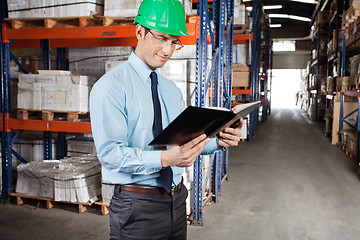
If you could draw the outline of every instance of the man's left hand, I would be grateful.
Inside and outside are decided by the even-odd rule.
[[[239,121],[238,125],[235,127],[229,127],[220,132],[217,138],[218,138],[218,145],[224,148],[234,147],[238,146],[239,140],[240,142],[241,133],[241,129],[243,125],[243,121],[242,117]]]

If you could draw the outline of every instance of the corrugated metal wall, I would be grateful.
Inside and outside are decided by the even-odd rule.
[[[306,68],[307,64],[307,63],[310,59],[310,52],[308,51],[296,51],[294,52],[274,52],[273,57],[273,69],[302,69]]]

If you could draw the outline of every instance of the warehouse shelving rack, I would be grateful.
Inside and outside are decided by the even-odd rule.
[[[271,55],[272,43],[270,37],[270,30],[269,23],[268,19],[264,19],[266,20],[262,26],[262,31],[264,36],[263,45],[262,52],[261,50],[264,59],[263,64],[260,85],[261,90],[260,93],[260,98],[263,103],[263,107],[261,121],[264,122],[267,120],[267,116],[271,113],[271,80],[272,60]]]
[[[326,96],[326,112],[325,117],[326,121],[329,121],[329,126],[327,123],[325,130],[325,135],[331,137],[332,133],[332,129],[327,128],[332,125],[333,119],[332,113],[333,111],[334,96],[336,93],[336,86],[337,78],[340,77],[340,72],[338,67],[340,66],[339,40],[339,32],[341,28],[341,18],[340,14],[342,11],[342,3],[339,1],[337,1],[335,9],[333,13],[330,17],[328,33],[328,42],[329,44],[332,40],[335,45],[335,49],[333,48],[334,51],[329,55],[328,52],[327,63],[327,90],[325,94]],[[332,86],[332,88],[328,88],[328,86]],[[331,84],[329,81],[332,79]]]
[[[348,125],[349,126],[357,132],[357,152],[356,161],[359,166],[360,166],[360,145],[359,141],[360,133],[360,94],[359,90],[355,90],[357,91],[342,91],[341,93],[340,106],[340,124],[339,128],[341,132],[344,128],[344,124]],[[344,77],[346,74],[346,63],[347,49],[348,49],[353,45],[360,41],[360,37],[352,42],[349,42],[347,46],[346,47],[346,42],[344,34],[343,33],[341,38],[342,40],[341,58],[340,73],[341,77]],[[345,98],[346,96],[351,97],[353,97],[357,99],[357,109],[355,109],[348,114],[344,116],[344,106]],[[357,121],[354,125],[347,121],[348,118],[355,114],[356,112],[357,114]],[[360,34],[360,31],[358,31],[354,34]],[[360,49],[357,49],[357,53],[359,53]],[[348,7],[348,4],[344,4],[347,5]]]
[[[2,19],[1,44],[1,63],[2,117],[1,121],[2,129],[2,198],[9,201],[12,190],[12,155],[18,157],[21,161],[25,161],[11,147],[23,130],[44,131],[44,159],[51,159],[51,141],[53,132],[58,132],[58,146],[60,150],[60,155],[65,155],[65,139],[66,133],[91,133],[91,127],[90,122],[68,122],[58,121],[24,120],[15,119],[10,116],[10,81],[9,66],[11,55],[10,48],[42,48],[44,69],[50,69],[50,63],[51,50],[56,48],[58,52],[58,69],[65,69],[65,48],[76,47],[121,46],[136,46],[137,41],[134,32],[134,26],[94,26],[90,27],[13,29]],[[232,63],[232,43],[245,43],[253,36],[248,34],[233,36],[233,20],[234,4],[232,0],[225,1],[217,0],[211,1],[213,6],[212,20],[215,26],[212,31],[208,7],[208,1],[197,1],[198,9],[197,23],[187,23],[189,37],[182,37],[181,41],[186,45],[197,45],[196,106],[203,106],[207,91],[211,90],[210,101],[211,105],[231,108]],[[202,194],[203,177],[202,172],[202,157],[198,157],[194,165],[193,204],[193,224],[203,225],[202,212],[204,201]],[[212,191],[211,198],[216,202],[221,190],[221,182],[227,177],[228,169],[228,152],[217,152],[212,158]],[[209,76],[206,76],[206,44],[212,44],[213,50],[213,57],[212,70]],[[12,130],[19,130],[19,133],[13,136]],[[22,70],[20,63],[13,58]]]
[[[360,93],[356,91],[343,91],[345,92],[341,92],[340,114],[340,131],[344,129],[344,124],[346,124],[352,128],[357,131],[357,152],[356,161],[359,165],[360,167],[360,158],[359,153],[360,145],[358,139],[359,141],[360,133],[360,118],[357,118],[357,122],[354,125],[348,122],[347,119],[348,118],[356,113],[357,113],[357,116],[360,116]],[[353,111],[348,114],[344,116],[344,106],[345,96],[353,97],[357,98],[357,109],[354,109]]]
[[[253,0],[252,3],[253,10],[252,11],[252,16],[253,24],[252,26],[253,38],[251,50],[251,68],[250,83],[251,91],[250,102],[260,101],[260,76],[259,76],[261,64],[261,39],[262,17],[262,4],[260,0]],[[258,129],[259,115],[259,108],[255,109],[250,115],[249,128],[249,140],[251,141]]]
[[[253,91],[253,89],[259,89],[259,77],[260,63],[260,55],[261,5],[261,0],[252,1],[253,7],[253,17],[255,16],[253,23],[253,35],[233,36],[233,24],[234,4],[232,0],[224,1],[217,0],[213,2],[213,10],[212,20],[215,26],[214,31],[211,30],[210,19],[207,1],[198,1],[198,15],[200,19],[199,33],[200,37],[197,41],[197,57],[196,100],[195,104],[200,107],[204,106],[206,97],[207,87],[210,83],[211,87],[211,106],[217,106],[231,108],[231,93],[257,95],[250,100],[253,101],[259,99],[259,91]],[[221,183],[228,178],[228,151],[215,153],[211,160],[212,176],[212,187],[211,191],[206,198],[202,195],[203,191],[202,187],[209,177],[203,175],[203,156],[198,157],[194,165],[193,213],[192,224],[203,226],[203,208],[208,201],[212,201],[217,202],[221,192]],[[251,75],[256,77],[251,79],[251,90],[237,90],[238,92],[232,91],[232,48],[233,44],[243,44],[252,39],[252,64]],[[207,81],[205,73],[206,67],[206,61],[200,61],[206,59],[206,42],[208,31],[213,40],[213,59],[212,70]],[[257,127],[257,120],[250,124],[251,134],[255,134]],[[256,112],[251,118],[258,118],[258,109]],[[254,29],[257,31],[256,40]],[[256,52],[253,48],[257,47]],[[224,70],[225,74],[221,74]],[[257,54],[255,59],[254,54]],[[215,38],[211,36],[216,35]]]

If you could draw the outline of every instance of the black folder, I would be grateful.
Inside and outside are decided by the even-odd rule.
[[[206,108],[189,106],[175,119],[154,139],[150,143],[149,145],[167,146],[179,146],[184,144],[199,136],[204,133],[209,137],[214,137],[221,131],[227,127],[237,123],[239,119],[246,116],[262,103],[258,101],[253,103],[240,104],[231,109],[231,110],[223,108]]]

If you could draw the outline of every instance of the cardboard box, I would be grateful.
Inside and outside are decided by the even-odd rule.
[[[242,64],[233,64],[233,71],[236,72],[241,71],[245,71],[249,72],[250,71],[250,67],[248,65]]]
[[[233,82],[232,86],[235,87],[249,87],[250,85],[250,73],[248,72],[239,71],[237,72],[233,72]]]
[[[333,117],[332,136],[332,144],[337,144],[339,141],[340,120],[340,102],[334,102]],[[348,115],[350,113],[356,109],[357,109],[358,102],[344,102],[343,112],[344,116]],[[343,129],[351,129],[351,127],[346,124],[344,124],[343,127]],[[358,114],[356,114],[352,116],[356,116]]]

